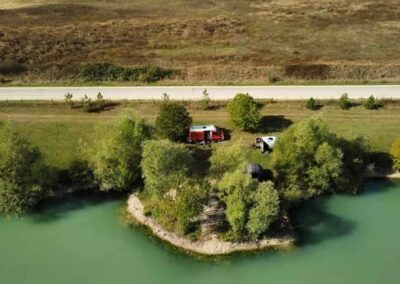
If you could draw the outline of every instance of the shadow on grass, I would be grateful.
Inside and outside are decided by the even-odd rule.
[[[341,217],[327,211],[327,199],[323,198],[320,198],[315,200],[307,202],[299,208],[293,210],[291,213],[296,231],[298,233],[300,245],[315,245],[328,240],[343,237],[350,234],[354,231],[356,224],[354,221],[347,220]]]
[[[269,116],[263,116],[257,129],[255,129],[259,132],[267,133],[270,132],[280,132],[284,130],[294,123],[293,122],[293,121],[284,117],[283,115],[273,115]]]

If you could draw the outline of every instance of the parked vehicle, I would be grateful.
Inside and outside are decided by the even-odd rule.
[[[224,140],[225,139],[224,132],[217,127],[213,125],[195,125],[197,126],[192,126],[189,131],[188,140],[189,143],[193,143],[208,144],[212,142],[220,142]]]
[[[264,137],[258,137],[255,139],[255,143],[253,145],[254,148],[260,148],[262,152],[263,153],[268,151],[268,152],[272,151],[277,141],[277,137],[275,136],[266,136]]]

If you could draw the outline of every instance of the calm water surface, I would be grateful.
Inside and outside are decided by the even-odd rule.
[[[20,220],[12,220],[0,219],[0,283],[9,284],[56,284],[143,283],[216,283],[220,284],[231,283],[307,283],[400,284],[400,183],[380,182],[375,181],[366,185],[366,193],[358,197],[338,196],[309,204],[301,212],[301,231],[302,243],[300,247],[290,252],[266,252],[253,255],[243,255],[217,261],[201,261],[173,251],[148,238],[142,231],[128,228],[119,220],[119,211],[124,201],[114,201],[88,200],[82,202],[72,199],[60,204],[52,204],[50,208]]]

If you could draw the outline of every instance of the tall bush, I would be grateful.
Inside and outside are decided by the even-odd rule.
[[[172,141],[178,142],[182,142],[186,141],[188,135],[188,131],[192,123],[192,119],[189,114],[185,107],[179,103],[171,101],[167,98],[163,102],[160,108],[160,110],[155,123],[156,132],[160,138],[168,139]]]
[[[141,176],[140,165],[142,157],[142,144],[150,135],[148,127],[143,120],[131,114],[124,114],[113,123],[106,128],[100,128],[92,145],[85,145],[83,146],[91,168],[97,181],[102,191],[108,191],[112,190],[121,191],[128,190],[134,184],[139,181]]]
[[[39,151],[32,146],[8,125],[0,125],[0,213],[11,216],[20,215],[30,208],[37,204],[38,201],[44,197],[45,191],[40,182],[44,179],[44,169]]]
[[[342,95],[341,96],[339,100],[339,107],[342,109],[347,110],[351,108],[352,106],[352,102],[349,98],[348,94],[346,93]]]
[[[145,186],[145,190],[151,195],[155,197],[160,197],[162,196],[171,189],[176,189],[191,175],[194,164],[194,159],[189,150],[183,145],[174,143],[168,140],[149,140],[144,143],[143,152],[143,159],[141,165]]]
[[[240,129],[248,131],[251,130],[256,130],[261,120],[261,115],[260,111],[261,107],[259,103],[258,103],[248,94],[237,94],[233,100],[228,103],[227,108],[229,115],[230,113],[231,120],[234,126]]]
[[[333,189],[340,182],[343,170],[342,163],[343,153],[340,148],[335,145],[335,136],[328,131],[328,126],[320,117],[305,120],[292,126],[281,137],[274,149],[273,164],[273,168],[275,172],[276,185],[282,197],[288,202],[292,202],[313,197],[324,193]]]

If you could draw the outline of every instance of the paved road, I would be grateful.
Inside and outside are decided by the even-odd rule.
[[[180,86],[152,87],[54,87],[47,87],[27,88],[23,87],[7,88],[0,88],[0,100],[63,100],[66,93],[69,92],[73,94],[75,99],[79,99],[86,94],[90,97],[95,98],[98,92],[102,93],[105,99],[122,100],[126,99],[131,100],[140,99],[145,100],[160,99],[164,93],[168,93],[171,99],[188,100],[197,100],[201,98],[203,90],[207,89],[212,99],[219,100],[231,99],[236,94],[242,92],[247,92],[256,98],[280,100],[296,100],[307,99],[311,97],[319,99],[337,99],[344,93],[348,93],[351,98],[364,98],[373,95],[379,98],[396,99],[400,99],[400,85],[388,85],[374,86],[370,86],[229,86],[225,87],[209,86],[206,87],[202,86],[184,87]]]

